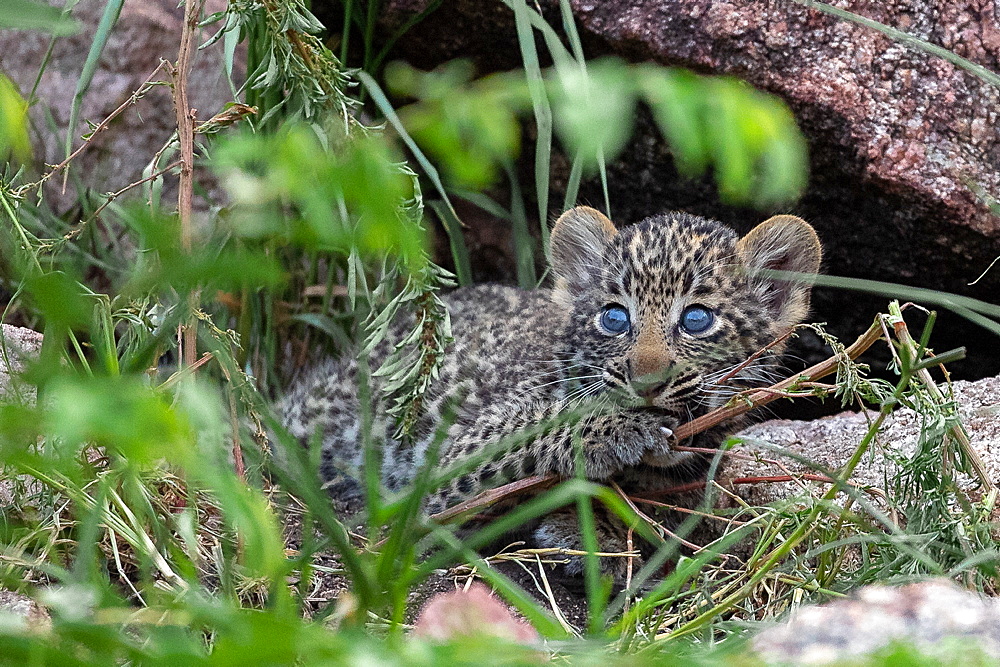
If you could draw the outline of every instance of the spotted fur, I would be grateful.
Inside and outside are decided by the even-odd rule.
[[[772,269],[815,274],[822,254],[816,234],[806,222],[791,216],[774,216],[742,238],[722,224],[680,212],[657,216],[620,230],[594,208],[578,207],[561,216],[552,231],[550,252],[554,287],[527,291],[495,285],[459,289],[447,297],[454,337],[438,377],[426,396],[415,442],[405,445],[393,439],[380,402],[374,406],[373,440],[384,443],[382,478],[388,490],[404,488],[433,450],[439,471],[478,454],[478,464],[433,493],[425,503],[430,514],[507,481],[540,474],[573,475],[579,449],[586,477],[599,481],[614,480],[629,491],[668,486],[679,477],[697,474],[699,458],[672,449],[671,429],[726,403],[736,392],[771,381],[778,348],[737,372],[732,370],[801,320],[808,310],[810,289],[805,283],[780,281],[758,271]],[[281,408],[285,425],[305,443],[318,433],[322,441],[323,473],[334,496],[349,505],[362,497],[357,479],[362,460],[357,389],[358,359],[325,362],[292,389]],[[538,526],[533,535],[539,546],[580,547],[573,516],[562,511]],[[679,325],[684,309],[697,304],[714,313],[714,322],[705,332],[690,334]],[[632,326],[625,333],[613,334],[601,327],[601,314],[609,304],[626,308]],[[726,424],[698,437],[698,446],[715,446],[735,424]],[[442,437],[434,437],[449,410],[454,415]],[[602,543],[615,546],[623,541],[605,529]],[[385,353],[377,351],[367,365],[377,367]],[[582,419],[566,419],[583,409]]]

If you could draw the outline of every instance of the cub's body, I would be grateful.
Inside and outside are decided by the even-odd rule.
[[[678,213],[654,217],[619,231],[600,212],[580,206],[563,215],[551,233],[553,288],[527,291],[493,285],[460,289],[445,298],[451,317],[454,342],[448,349],[438,376],[425,396],[414,442],[396,443],[381,400],[374,400],[372,438],[383,445],[382,480],[389,490],[404,487],[433,450],[433,466],[442,471],[467,459],[476,462],[428,497],[424,509],[434,513],[492,486],[534,475],[572,476],[580,463],[588,479],[616,481],[626,492],[670,485],[679,470],[697,470],[699,458],[672,449],[672,428],[721,405],[739,391],[768,381],[779,349],[774,348],[744,363],[806,316],[810,294],[806,284],[775,279],[768,270],[816,273],[821,249],[812,227],[795,217],[778,215],[741,238],[720,223]],[[322,441],[323,473],[334,496],[349,505],[360,499],[361,411],[358,404],[357,359],[325,363],[292,389],[281,408],[286,427],[306,443],[317,437]],[[564,512],[543,521],[534,532],[539,546],[580,547],[573,516]],[[623,546],[620,534],[600,520],[604,550]],[[730,423],[686,444],[716,446]],[[378,368],[386,347],[375,352],[368,366]],[[376,380],[370,395],[380,396]]]
[[[398,490],[411,481],[430,447],[436,446],[438,468],[459,457],[462,452],[475,453],[464,433],[487,419],[505,420],[514,406],[508,397],[531,397],[540,403],[556,402],[566,389],[560,382],[542,388],[539,376],[554,377],[552,363],[555,342],[552,303],[548,290],[526,290],[496,285],[483,285],[458,289],[443,298],[450,317],[453,341],[433,383],[422,399],[423,409],[412,443],[400,443],[390,437],[395,426],[384,418],[385,401],[381,398],[379,378],[370,378],[374,418],[371,439],[383,446],[381,479],[389,490]],[[362,463],[361,418],[359,399],[359,361],[351,357],[323,362],[298,383],[282,404],[285,426],[306,443],[319,431],[322,435],[322,472],[336,498],[351,506],[360,499],[360,487],[356,485]],[[369,370],[377,369],[384,360],[389,345],[379,345],[365,362]],[[401,324],[388,341],[394,342],[412,323]],[[498,323],[517,320],[522,326],[516,329]],[[458,502],[461,498],[444,496],[440,499],[446,503]],[[431,512],[443,508],[442,503],[434,503]],[[528,477],[535,472],[526,467],[522,473]],[[438,430],[450,423],[445,435]],[[473,494],[473,489],[466,489],[465,498]]]

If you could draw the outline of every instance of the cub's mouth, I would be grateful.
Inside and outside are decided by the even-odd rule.
[[[691,420],[690,414],[686,411],[675,410],[656,406],[633,406],[623,408],[623,412],[634,414],[651,415],[663,420],[663,425],[669,428],[673,428],[672,424],[679,424]]]

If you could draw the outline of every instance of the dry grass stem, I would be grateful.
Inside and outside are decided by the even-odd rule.
[[[753,354],[747,359],[717,381],[719,385],[734,377],[761,356],[778,345],[783,343],[791,337],[795,330],[793,327],[770,343]]]
[[[193,38],[205,0],[188,0],[185,4],[184,21],[177,61],[172,73],[175,109],[180,150],[180,170],[178,200],[178,213],[180,221],[180,232],[182,248],[187,252],[192,251],[193,237],[192,213],[193,207],[193,195],[194,139],[196,110],[190,107],[188,95],[188,82],[191,66],[191,57],[194,49]],[[178,334],[183,366],[190,366],[196,362],[197,350],[197,320],[193,314],[198,309],[200,297],[197,290],[193,290],[188,298],[188,305],[192,315]]]
[[[961,425],[957,423],[949,428],[949,435],[956,441],[964,456],[972,466],[978,479],[988,494],[998,488],[991,478],[987,467],[978,453],[972,446],[967,434]],[[908,348],[915,361],[919,361],[914,356],[919,352],[917,344],[909,332],[904,321],[893,322],[894,332],[900,343]],[[935,400],[940,404],[945,403],[946,399],[927,369],[924,368],[916,371],[916,376]]]
[[[429,517],[439,523],[445,523],[453,520],[460,516],[485,509],[498,502],[517,495],[540,492],[554,485],[559,480],[556,476],[534,476],[515,481],[496,488],[485,491],[470,499],[455,505]]]

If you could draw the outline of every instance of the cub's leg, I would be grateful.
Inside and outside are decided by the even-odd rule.
[[[600,552],[617,555],[599,557],[600,572],[612,578],[615,587],[624,589],[629,579],[629,566],[633,577],[642,568],[644,561],[639,552],[643,539],[633,530],[630,549],[628,529],[621,519],[595,502],[593,511],[597,546]],[[579,516],[575,507],[566,507],[543,517],[531,535],[537,548],[558,548],[579,551],[586,551],[580,528]],[[560,568],[567,577],[578,578],[583,575],[586,556],[568,556],[568,562]]]
[[[481,454],[485,447],[498,448],[490,459],[466,474],[458,476],[428,497],[426,507],[429,513],[438,512],[485,489],[524,477],[553,474],[563,478],[575,476],[579,450],[584,474],[588,479],[603,481],[641,463],[645,456],[663,457],[671,454],[672,430],[679,423],[675,417],[650,411],[623,410],[610,413],[585,416],[576,423],[567,423],[562,404],[537,401],[522,401],[488,411],[473,424],[453,426],[455,438],[446,444],[439,463],[444,467]]]

